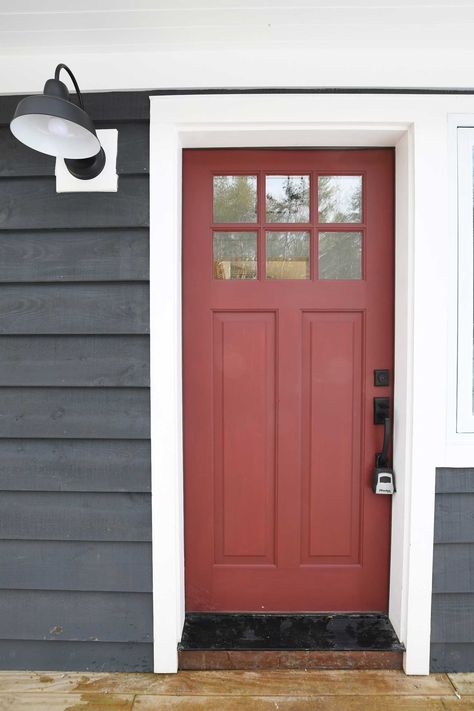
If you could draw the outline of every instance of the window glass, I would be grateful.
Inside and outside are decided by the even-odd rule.
[[[318,279],[358,280],[362,278],[362,233],[358,232],[348,232],[333,231],[329,232],[320,232],[318,238]]]
[[[308,223],[310,219],[310,180],[309,175],[297,176],[273,176],[266,176],[266,218],[267,222],[287,223]]]
[[[324,175],[318,177],[318,221],[324,223],[356,223],[362,221],[362,176],[338,176]]]
[[[257,232],[230,232],[220,231],[213,233],[214,278],[221,280],[236,279],[256,279],[257,275]]]
[[[310,275],[310,233],[306,231],[270,231],[266,233],[266,279],[308,279]]]
[[[214,176],[213,181],[213,221],[216,223],[253,223],[257,221],[257,176],[236,176],[228,175],[226,176]]]

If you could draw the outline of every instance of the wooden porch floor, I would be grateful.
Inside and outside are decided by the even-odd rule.
[[[0,672],[0,711],[156,711],[251,711],[457,711],[474,710],[474,674],[433,674],[427,677],[409,677],[398,671],[275,671],[180,672],[176,675],[109,673]]]

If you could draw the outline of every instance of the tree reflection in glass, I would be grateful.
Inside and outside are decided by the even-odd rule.
[[[215,223],[253,223],[257,221],[257,180],[256,176],[214,176],[213,181],[213,219]]]
[[[362,278],[362,233],[358,232],[320,232],[318,238],[318,279],[358,280]]]
[[[318,176],[318,221],[324,223],[354,223],[361,222],[362,218],[362,176]]]
[[[305,176],[266,176],[266,216],[267,222],[286,223],[308,223],[310,219],[309,197],[310,193],[310,179],[308,175]]]
[[[306,231],[296,232],[270,231],[266,233],[266,279],[308,279],[310,275],[309,257],[310,255],[310,233]]]
[[[221,231],[213,233],[214,269],[214,278],[219,280],[238,279],[257,279],[257,232],[225,232]]]

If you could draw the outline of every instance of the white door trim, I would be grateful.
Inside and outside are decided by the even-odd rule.
[[[184,566],[182,440],[181,299],[181,173],[182,148],[191,147],[395,146],[396,155],[396,265],[394,462],[398,489],[393,501],[390,600],[389,617],[406,648],[405,671],[411,674],[426,674],[429,670],[429,657],[435,474],[439,453],[437,436],[441,441],[445,426],[440,426],[436,414],[442,393],[426,401],[429,390],[425,381],[437,377],[445,362],[433,347],[433,337],[443,329],[443,260],[432,246],[446,236],[442,226],[428,213],[434,203],[441,206],[445,181],[435,185],[447,163],[446,140],[439,146],[446,131],[446,100],[405,97],[385,97],[286,95],[151,96],[150,203],[151,400],[155,672],[172,672],[177,670],[177,648],[184,620]],[[441,318],[427,318],[427,296],[422,287],[438,278],[438,290],[429,298],[429,308],[441,309]],[[433,150],[438,161],[433,167]]]

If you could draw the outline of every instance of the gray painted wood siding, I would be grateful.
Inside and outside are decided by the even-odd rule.
[[[2,492],[0,506],[0,540],[15,540],[134,541],[151,541],[151,525],[148,494],[126,493],[43,492],[9,492]]]
[[[123,227],[146,227],[148,223],[148,178],[144,175],[121,175],[120,180],[120,187],[117,193],[69,193],[57,194],[55,190],[55,177],[48,177],[2,178],[2,207],[0,211],[0,230],[39,229],[100,228]]]
[[[432,619],[431,636],[431,671],[474,671],[474,469],[438,469],[436,479],[435,523],[434,541]]]
[[[149,392],[144,388],[48,388],[34,387],[24,388],[0,388],[0,437],[69,438],[94,438],[143,439],[149,437]]]
[[[5,230],[0,232],[0,283],[82,282],[146,281],[148,277],[148,229],[143,227],[133,228],[103,229],[61,229],[53,231],[43,230]]]
[[[151,669],[153,665],[153,645],[149,643],[108,643],[93,641],[67,642],[56,639],[53,644],[49,641],[19,640],[0,640],[0,658],[4,669],[29,669],[47,671],[66,669],[73,671],[106,671],[112,669],[140,672]]]
[[[109,283],[102,283],[25,284],[1,285],[2,305],[0,316],[0,335],[19,335],[88,334],[92,335],[113,334],[143,334],[149,331],[149,302],[148,285],[140,283]]]
[[[55,641],[59,639],[66,641],[84,640],[110,642],[129,642],[150,643],[152,639],[152,631],[148,623],[152,613],[151,607],[152,601],[150,595],[141,593],[105,592],[14,590],[1,590],[0,595],[0,639],[48,640]]]
[[[147,102],[127,94],[85,96],[97,127],[114,127],[119,129],[118,163],[119,188],[117,193],[56,194],[53,159],[23,147],[11,134],[7,125],[19,97],[0,97],[0,669],[153,670],[150,469],[149,360],[149,201],[148,190],[149,132]]]
[[[96,121],[96,128],[119,128],[118,141],[117,170],[118,175],[137,174],[148,174],[149,164],[149,139],[148,124],[146,120],[136,119],[132,121],[116,123],[112,122],[107,123]],[[4,125],[0,127],[0,177],[17,177],[20,173],[22,177],[39,176],[53,176],[55,167],[54,159],[37,152],[32,153],[28,148],[14,138],[8,126]],[[85,100],[90,104],[90,97]],[[100,112],[100,106],[95,110]],[[110,101],[110,96],[105,99]]]
[[[7,590],[30,590],[120,592],[141,593],[152,593],[151,570],[149,564],[151,552],[151,542],[79,541],[1,540],[0,545],[0,567],[2,578],[2,589]]]
[[[0,439],[0,491],[37,491],[58,492],[63,491],[80,492],[150,492],[150,442],[145,440],[107,440],[87,439],[83,440],[53,439],[5,439]]]
[[[32,338],[28,336],[0,336],[0,360],[2,364],[0,371],[0,387],[24,386],[115,387],[149,387],[149,337],[137,335],[125,336],[64,336],[45,336]]]

